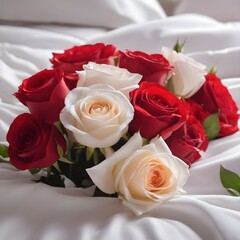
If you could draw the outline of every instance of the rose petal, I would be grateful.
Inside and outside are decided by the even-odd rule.
[[[204,84],[205,80],[204,74],[205,76],[206,72],[201,69],[196,68],[195,66],[183,61],[178,61],[176,62],[175,63],[175,75],[172,76],[173,80],[172,79],[173,83],[174,93],[178,96],[184,96],[184,98],[188,98],[195,94],[201,87]]]
[[[118,162],[127,157],[140,148],[141,148],[142,144],[142,139],[139,133],[135,133],[129,140],[126,144],[113,154],[102,162],[94,167],[87,169],[86,170],[89,175],[97,187],[102,191],[109,194],[115,193],[115,182],[113,174],[113,171],[114,167]]]
[[[134,73],[129,72],[127,69],[121,68],[115,66],[104,64],[98,64],[93,62],[89,62],[88,64],[83,66],[85,70],[86,71],[83,71],[77,72],[80,78],[79,82],[78,82],[77,86],[84,86],[86,87],[91,86],[97,84],[106,84],[113,87],[115,89],[120,91],[125,95],[128,97],[130,91],[131,91],[138,87],[138,84],[142,77],[140,74]]]

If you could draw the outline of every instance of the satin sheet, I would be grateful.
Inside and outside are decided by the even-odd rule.
[[[91,198],[93,189],[61,188],[55,188],[39,183],[34,183],[28,171],[19,171],[7,164],[0,164],[0,240],[7,240],[78,240],[105,240],[109,239],[122,240],[128,240],[205,239],[217,240],[226,239],[239,239],[240,213],[240,199],[229,195],[221,185],[219,175],[220,165],[240,173],[240,132],[228,137],[212,141],[208,149],[199,161],[192,165],[190,171],[191,175],[185,187],[187,194],[183,196],[172,200],[139,217],[135,216],[130,210],[124,207],[118,199],[104,198]],[[178,39],[185,40],[185,52],[210,67],[217,65],[218,73],[240,107],[240,25],[236,23],[220,23],[210,18],[199,15],[181,15],[140,23],[136,23],[109,31],[103,31],[97,35],[78,37],[45,29],[19,26],[0,26],[0,99],[0,142],[6,143],[5,137],[9,126],[13,119],[19,114],[26,111],[26,108],[16,101],[12,95],[17,89],[22,80],[42,69],[50,67],[49,59],[52,51],[60,51],[72,45],[102,41],[114,44],[121,49],[140,50],[150,52],[160,52],[162,46],[173,46]]]

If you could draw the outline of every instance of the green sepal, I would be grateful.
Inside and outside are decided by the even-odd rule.
[[[47,177],[49,177],[50,176],[52,171],[52,167],[51,166],[47,168]]]
[[[178,40],[176,44],[175,44],[173,49],[178,53],[182,53],[184,48],[184,43],[185,45],[184,41],[183,43]]]
[[[210,70],[209,69],[208,74],[216,74],[217,70],[218,69],[214,66],[212,66]]]
[[[203,122],[203,126],[206,134],[209,140],[211,140],[215,139],[218,135],[220,130],[219,117],[219,113],[214,113],[216,114],[212,114],[207,117]]]
[[[31,174],[34,175],[40,172],[41,170],[41,168],[31,168],[33,169],[28,169]]]
[[[128,132],[126,132],[121,138],[127,141],[131,138],[131,134]]]
[[[166,86],[165,85],[166,90],[167,90],[173,94],[175,95],[173,81],[172,75],[167,81]]]
[[[146,138],[143,138],[142,136],[142,142],[143,142],[142,146],[144,146],[150,143],[150,140]]]
[[[105,158],[106,156],[106,152],[105,148],[100,148],[99,147],[100,151]]]
[[[240,176],[234,172],[229,170],[225,168],[221,165],[220,168],[220,179],[223,186],[231,195],[236,196],[240,196]]]
[[[128,132],[126,132],[120,139],[117,143],[110,147],[114,150],[112,151],[115,151],[119,150],[122,146],[126,144],[131,137],[131,134]]]
[[[94,149],[93,154],[93,161],[94,165],[96,165],[100,162],[99,157],[99,153],[98,149]]]
[[[8,158],[9,157],[8,152],[8,147],[2,144],[0,144],[0,156],[2,156],[4,158]]]
[[[77,154],[82,154],[83,152],[84,151],[85,151],[87,147],[83,145],[76,145],[78,146],[74,146],[72,149],[77,152],[79,153]]]
[[[113,57],[114,62],[114,66],[117,66],[118,68],[119,64],[119,57],[117,56],[115,57]]]
[[[94,152],[94,148],[88,147],[86,147],[86,159],[88,162],[91,158]]]
[[[64,152],[61,146],[57,143],[57,151],[60,159],[61,158],[64,156]]]
[[[66,134],[66,130],[60,121],[56,121],[55,123],[54,121],[54,126],[63,134],[61,135],[65,135]]]
[[[62,157],[58,160],[61,162],[63,162],[68,164],[72,164],[75,163],[70,160],[64,157]]]
[[[61,172],[61,170],[59,166],[58,161],[57,161],[52,165],[60,174]]]

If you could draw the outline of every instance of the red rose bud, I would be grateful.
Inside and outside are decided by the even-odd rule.
[[[76,87],[79,78],[75,71],[79,71],[83,70],[83,65],[89,62],[94,62],[104,64],[109,64],[114,65],[114,59],[113,57],[117,55],[116,47],[112,45],[106,45],[102,43],[98,43],[96,44],[91,44],[79,46],[75,46],[71,48],[66,50],[62,53],[52,53],[53,57],[50,60],[54,68],[59,68],[63,70],[65,74],[65,80],[70,90]]]
[[[9,143],[9,147],[8,154],[9,152],[10,161],[15,167],[22,170],[34,168],[43,168],[48,167],[55,163],[59,158],[57,147],[59,144],[65,153],[66,149],[66,143],[64,138],[61,134],[59,130],[53,125],[49,125],[40,119],[36,115],[25,113],[15,118],[11,125],[7,134],[7,140]]]
[[[20,102],[27,106],[32,114],[35,114],[45,121],[52,123],[59,120],[59,114],[64,106],[64,102],[65,98],[69,91],[69,90],[64,81],[63,75],[63,71],[59,69],[54,70],[44,70],[23,81],[18,90],[14,95],[18,98]]]
[[[201,156],[199,152],[201,151],[205,151],[207,148],[209,142],[201,123],[195,117],[191,116],[189,116],[186,122],[167,139],[166,142],[170,149],[173,155],[180,158],[190,166],[193,163],[198,160]]]
[[[141,82],[145,81],[150,82],[155,82],[163,86],[165,86],[166,82],[167,74],[172,71],[173,68],[162,54],[152,54],[150,55],[146,53],[138,51],[133,52],[129,50],[125,51],[127,52],[120,52],[119,65],[119,67],[124,68],[133,73],[138,73],[142,75],[143,77],[141,81]]]
[[[203,106],[203,110],[211,114],[216,113],[220,113],[219,117],[220,131],[217,137],[221,137],[225,136],[230,135],[238,131],[238,119],[239,117],[237,112],[238,110],[237,106],[227,88],[222,83],[220,79],[214,74],[206,74],[206,80],[204,84],[195,95],[192,96],[192,99],[198,103]]]
[[[139,88],[130,93],[131,101],[134,108],[134,117],[132,121],[129,126],[130,133],[134,133],[140,131],[142,137],[150,139],[155,137],[158,135],[162,136],[163,139],[167,139],[171,134],[184,124],[186,120],[186,110],[184,105],[182,101],[177,98],[176,96],[169,92],[163,87],[159,84],[146,82],[142,82]]]

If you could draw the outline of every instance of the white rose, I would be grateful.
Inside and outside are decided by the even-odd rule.
[[[178,53],[172,49],[170,48],[164,47],[163,46],[162,51],[163,56],[167,59],[174,68],[173,70],[174,72],[172,79],[168,80],[170,81],[168,86],[169,90],[175,94],[176,96],[184,98],[188,98],[195,94],[205,82],[205,75],[207,74],[206,70],[205,72],[206,66],[185,55],[181,53]]]
[[[114,145],[128,129],[128,123],[133,119],[134,110],[128,99],[120,92],[107,85],[101,84],[88,87],[78,87],[71,91],[67,96],[65,100],[65,106],[60,114],[60,120],[66,129],[68,129],[73,135],[77,142],[86,146],[94,148],[105,148]]]
[[[101,84],[99,83],[107,84],[120,91],[125,95],[128,97],[129,92],[139,87],[138,84],[142,77],[142,75],[138,74],[131,73],[126,69],[110,65],[93,63],[94,62],[89,62],[88,64],[83,66],[84,70],[79,72],[77,72],[79,76],[79,80],[77,84],[78,87],[83,86],[90,86],[96,84]]]
[[[172,155],[168,147],[162,138],[156,138],[151,141],[151,143],[142,147],[142,138],[137,132],[125,145],[102,162],[94,167],[87,169],[89,175],[97,187],[102,191],[109,194],[117,192],[124,205],[128,207],[137,215],[139,215],[150,210],[156,206],[184,192],[182,188],[189,176],[188,166],[180,159]]]

